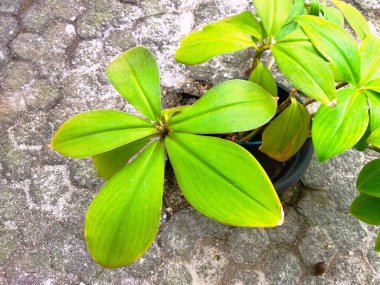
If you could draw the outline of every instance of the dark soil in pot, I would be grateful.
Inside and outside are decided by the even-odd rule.
[[[265,154],[258,150],[259,145],[252,145],[242,144],[242,146],[248,150],[261,164],[273,183],[277,193],[281,194],[291,187],[297,183],[304,174],[311,161],[312,156],[314,151],[311,139],[308,139],[298,153],[289,160],[285,162],[280,162],[272,159]]]

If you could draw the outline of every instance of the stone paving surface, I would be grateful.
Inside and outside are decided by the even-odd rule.
[[[315,159],[301,182],[282,197],[286,211],[286,225],[273,229],[249,229],[228,227],[207,219],[187,206],[169,218],[164,214],[158,238],[146,255],[131,266],[115,270],[104,269],[93,262],[86,250],[83,238],[83,226],[86,209],[94,196],[104,182],[96,176],[90,160],[73,160],[54,153],[48,146],[51,137],[60,124],[72,116],[82,111],[97,109],[117,109],[135,113],[134,109],[121,98],[108,83],[104,75],[105,67],[116,56],[134,45],[144,45],[152,49],[159,63],[166,106],[171,107],[182,103],[180,93],[199,93],[204,80],[210,79],[213,84],[229,78],[238,78],[249,65],[249,51],[219,57],[202,66],[186,67],[174,61],[173,55],[180,39],[189,32],[208,22],[252,8],[249,0],[66,0],[0,0],[0,284],[171,284],[373,284],[380,284],[380,255],[372,250],[377,229],[361,223],[349,215],[348,207],[356,195],[355,177],[365,163],[377,156],[371,152],[360,153],[349,151],[319,166]],[[354,4],[365,13],[375,31],[380,32],[380,7],[378,1],[363,1],[355,0]],[[313,274],[314,264],[322,261],[326,263],[326,272],[321,277]]]

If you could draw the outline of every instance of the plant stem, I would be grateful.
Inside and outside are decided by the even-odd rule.
[[[338,84],[337,83],[336,88],[337,90],[348,85],[348,83],[346,82],[342,82]]]
[[[260,129],[261,131],[261,126],[260,128],[257,128],[253,130],[247,135],[240,139],[240,141],[250,141],[250,139],[258,133],[259,133]]]
[[[309,99],[304,103],[303,104],[305,107],[315,102],[316,102],[316,100],[312,98]]]
[[[252,43],[252,47],[257,51],[261,50],[260,49],[255,43]]]
[[[269,71],[270,69],[271,71],[272,66],[273,67],[275,60],[273,56],[272,56],[269,62],[267,67]]]
[[[367,148],[374,151],[379,152],[380,152],[380,149],[372,145],[368,145]]]
[[[261,56],[266,50],[270,49],[270,42],[267,43],[269,44],[263,44],[259,47],[257,49],[254,47],[256,50],[256,52],[253,58],[252,66],[252,70],[254,70],[255,69],[257,60],[259,60]]]
[[[289,97],[295,97],[298,91],[296,88],[292,88],[289,94]]]

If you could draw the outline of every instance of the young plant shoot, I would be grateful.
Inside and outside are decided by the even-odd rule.
[[[289,0],[279,0],[269,1],[253,0],[257,15],[248,11],[207,25],[200,31],[194,31],[181,40],[180,45],[175,54],[176,61],[186,64],[199,64],[221,54],[239,51],[249,48],[254,50],[252,70],[248,80],[258,84],[274,96],[277,95],[276,82],[268,67],[263,63],[262,56],[264,52],[270,51],[281,72],[294,87],[288,98],[279,106],[275,116],[268,125],[251,131],[234,134],[240,141],[249,140],[258,136],[263,139],[260,150],[272,158],[281,161],[285,161],[292,157],[303,145],[310,133],[310,115],[305,106],[316,101],[321,105],[315,115],[311,129],[312,140],[319,161],[323,162],[353,147],[361,151],[368,148],[379,152],[380,130],[380,39],[373,34],[366,20],[359,11],[352,6],[341,1],[333,0],[337,8],[322,6],[319,1]],[[345,18],[359,39],[360,45],[343,27]],[[311,98],[303,105],[293,98],[298,91]],[[358,207],[354,207],[356,215]]]
[[[204,215],[225,224],[244,227],[274,227],[283,224],[283,212],[281,204],[271,182],[262,167],[250,153],[240,146],[230,141],[208,135],[247,131],[265,125],[276,113],[276,102],[273,96],[257,84],[243,80],[232,80],[224,82],[212,88],[193,105],[161,111],[160,86],[159,73],[155,58],[147,48],[141,46],[130,49],[113,61],[108,67],[106,73],[109,80],[118,92],[144,116],[140,117],[114,110],[98,110],[86,112],[75,116],[67,121],[59,128],[52,141],[53,148],[64,155],[75,158],[92,157],[98,174],[108,181],[92,202],[88,210],[85,222],[85,239],[90,253],[96,262],[108,268],[124,266],[134,262],[148,250],[156,236],[160,221],[164,178],[165,152],[166,150],[181,189],[185,197],[194,208]]]

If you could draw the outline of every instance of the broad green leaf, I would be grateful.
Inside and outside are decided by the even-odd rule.
[[[148,118],[153,121],[158,121],[160,118],[161,107],[160,90],[160,84],[159,73],[156,61],[152,53],[147,48],[140,46],[129,49],[114,60],[107,68],[106,73],[109,80],[116,90],[130,103],[139,111]]]
[[[373,225],[380,225],[380,198],[370,196],[363,194],[361,194],[354,200],[351,206],[350,211],[354,217],[355,216],[358,219],[368,224]]]
[[[260,40],[262,37],[262,27],[253,14],[249,11],[244,11],[242,13],[222,19],[222,20],[212,23],[210,25],[227,24],[233,26],[234,28],[235,29],[250,35],[254,37],[256,40]]]
[[[277,85],[275,80],[272,74],[269,70],[260,60],[256,60],[256,65],[252,72],[251,73],[248,80],[257,84],[263,88],[271,94],[276,97],[277,95]]]
[[[85,223],[85,239],[90,253],[96,262],[108,268],[112,268],[124,266],[133,262],[143,255],[151,245],[156,236],[160,220],[162,200],[164,175],[164,148],[162,142],[156,141],[148,147],[133,161],[112,177],[109,181],[100,191],[92,202],[88,210]]]
[[[364,94],[360,92],[356,92],[353,88],[338,90],[337,97],[337,103],[336,107],[329,107],[322,105],[318,110],[315,116],[312,127],[312,137],[315,150],[319,161],[322,162],[350,148],[356,144],[364,134],[369,122],[366,98]]]
[[[281,71],[290,82],[299,90],[310,97],[315,99],[326,105],[330,104],[335,98],[335,86],[332,72],[327,62],[325,62],[322,58],[295,42],[285,43],[272,44],[271,50]]]
[[[376,241],[374,250],[378,252],[380,252],[380,234],[378,234]]]
[[[60,153],[66,156],[77,158],[92,156],[101,153],[106,152],[155,133],[156,129],[153,124],[143,119],[123,112],[111,110],[96,110],[79,114],[73,117],[60,126],[53,138],[51,143],[53,148]]]
[[[360,48],[361,64],[361,84],[365,84],[375,79],[380,77],[380,38],[373,36],[368,36],[362,43]]]
[[[377,78],[365,84],[365,86],[363,86],[363,88],[368,90],[372,90],[376,92],[380,93],[380,77],[378,78]]]
[[[277,104],[274,97],[257,84],[243,80],[229,80],[217,85],[208,91],[196,102],[193,105],[171,119],[168,123],[170,129],[175,131],[202,134],[216,134],[251,130],[261,126],[268,122],[274,115],[276,111]]]
[[[240,146],[232,142],[219,138],[172,132],[166,139],[166,146],[170,161],[173,166],[176,178],[183,193],[187,200],[197,211],[210,218],[229,225],[249,227],[273,227],[283,223],[283,213],[281,204],[267,175],[261,166],[251,154]]]
[[[368,23],[364,17],[357,9],[350,5],[341,1],[335,0],[333,0],[334,4],[341,10],[347,20],[349,24],[356,33],[360,39],[364,40],[366,37],[372,34],[369,26]]]
[[[367,140],[368,143],[380,149],[380,128],[378,128],[374,130],[371,134]]]
[[[254,5],[259,16],[263,24],[265,30],[269,37],[275,35],[281,28],[285,23],[288,17],[292,10],[293,6],[293,0],[268,0],[264,1],[260,0],[253,0]]]
[[[262,144],[259,149],[273,159],[280,161],[285,161],[291,158],[294,154],[298,152],[305,142],[308,136],[310,129],[310,115],[307,109],[294,98],[291,98],[291,104],[273,121],[270,124],[264,131],[262,135]]]
[[[358,190],[360,193],[375,197],[380,198],[380,159],[376,159],[366,164],[361,171],[358,176],[356,186]]]
[[[130,143],[107,152],[106,152],[93,156],[92,160],[96,170],[97,175],[107,180],[108,180],[125,166],[131,158],[145,146],[146,146],[151,139],[151,137],[146,137]]]
[[[202,30],[192,32],[180,41],[180,46],[175,53],[175,59],[179,62],[190,65],[198,64],[206,61],[217,55],[239,51],[255,45],[254,39],[262,39],[262,34],[261,27],[251,12],[247,11],[240,14],[204,26]]]
[[[325,7],[324,10],[324,15],[325,19],[343,28],[344,26],[344,17],[342,13],[338,9],[331,7]]]
[[[298,25],[294,20],[294,18],[302,14],[304,10],[305,6],[305,0],[296,0],[294,5],[283,27],[276,33],[275,37],[277,42],[293,31],[297,29]]]
[[[369,107],[369,124],[365,133],[360,140],[355,146],[356,149],[360,151],[364,151],[368,146],[368,141],[367,143],[368,138],[370,135],[375,129],[380,127],[380,94],[370,90],[365,90],[364,93],[366,94]]]
[[[360,82],[360,60],[359,51],[355,41],[344,29],[324,19],[313,16],[298,16],[296,19],[318,51],[329,61],[335,77],[336,81],[348,82],[354,85]]]
[[[295,2],[291,10],[285,23],[286,24],[292,22],[294,18],[302,14],[304,10],[305,6],[305,0],[295,0]]]
[[[370,118],[370,128],[371,132],[380,127],[380,94],[372,91],[366,90],[368,91],[365,91],[366,96],[367,94],[368,104],[370,108],[369,110]]]

